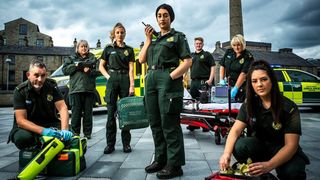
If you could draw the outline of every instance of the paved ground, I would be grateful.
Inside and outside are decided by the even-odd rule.
[[[88,150],[86,154],[87,168],[77,176],[64,178],[60,177],[51,177],[46,179],[78,179],[83,180],[87,179],[138,180],[148,180],[157,179],[155,173],[151,174],[146,174],[143,168],[152,162],[154,150],[152,136],[150,128],[141,129],[132,131],[132,140],[131,144],[133,149],[131,153],[127,154],[122,152],[122,146],[119,131],[117,137],[116,151],[110,155],[104,155],[103,150],[106,144],[105,139],[105,134],[106,112],[99,112],[94,115],[94,121],[93,138],[88,141]],[[218,170],[218,159],[223,151],[224,145],[216,145],[214,142],[214,136],[212,132],[204,133],[199,129],[194,132],[190,132],[182,125],[184,137],[186,157],[186,164],[183,168],[184,172],[184,176],[174,179],[189,180],[193,180],[204,179],[204,177]],[[301,145],[311,161],[311,165],[307,166],[307,173],[308,179],[312,180],[319,179],[320,175],[320,148],[319,144],[320,138],[320,114],[315,112],[308,112],[302,111],[302,120],[303,134],[301,138]],[[13,112],[12,108],[0,108],[0,179],[5,179],[14,178],[18,173],[18,151],[14,145],[6,143],[7,136],[11,128],[12,122]]]

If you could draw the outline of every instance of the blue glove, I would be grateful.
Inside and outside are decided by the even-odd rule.
[[[64,141],[67,141],[71,139],[73,135],[74,134],[70,131],[66,130],[62,130],[61,129],[60,134]]]
[[[226,81],[224,79],[220,79],[219,85],[220,83],[221,86],[225,86],[226,85]]]
[[[41,131],[41,135],[46,136],[56,137],[56,138],[60,139],[61,138],[61,134],[57,131],[53,129],[49,128],[44,128],[42,132]]]
[[[231,91],[231,99],[234,99],[238,91],[238,87],[234,86]]]

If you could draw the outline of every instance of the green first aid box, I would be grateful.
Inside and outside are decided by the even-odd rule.
[[[74,136],[70,141],[66,142],[65,143],[65,148],[56,156],[54,158],[47,166],[47,174],[51,176],[74,176],[86,168],[86,162],[84,154],[85,154],[86,146],[86,140],[85,138],[81,138],[78,136]]]
[[[80,158],[80,154],[79,149],[63,149],[47,166],[47,174],[53,176],[74,176],[76,175],[85,168],[85,161],[84,156]]]
[[[119,124],[119,128],[122,129],[128,130],[133,129],[145,128],[149,126],[149,121],[146,114],[144,102],[144,97],[140,96],[130,96],[132,97],[127,97],[120,99],[117,103],[118,116]]]

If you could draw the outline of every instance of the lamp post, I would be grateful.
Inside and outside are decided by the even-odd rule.
[[[8,58],[4,61],[7,63],[7,92],[9,89],[9,72],[10,66],[9,68],[11,61],[12,60]]]

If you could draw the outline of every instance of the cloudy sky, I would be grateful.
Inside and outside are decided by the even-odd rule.
[[[163,3],[167,3],[173,6],[176,16],[172,25],[176,30],[184,32],[187,36],[192,51],[194,50],[193,43],[193,38],[197,36],[202,36],[205,40],[205,49],[212,52],[214,48],[216,41],[224,42],[229,40],[229,0],[166,0],[162,1],[150,0],[2,0],[0,7],[0,29],[4,29],[4,23],[22,17],[38,25],[41,32],[48,35],[52,36],[54,42],[54,46],[71,46],[73,42],[74,38],[81,39],[85,39],[89,41],[90,46],[94,47],[99,38],[104,46],[110,42],[109,37],[109,33],[113,26],[118,22],[122,22],[127,30],[126,43],[131,46],[136,47],[145,39],[144,32],[144,26],[140,23],[143,21],[152,25],[155,29],[159,29],[156,23],[155,14],[155,10],[157,6]],[[319,0],[242,0],[244,32],[246,40],[252,41],[272,43],[272,50],[277,52],[279,48],[293,48],[293,52],[304,58],[320,58],[320,5]]]

